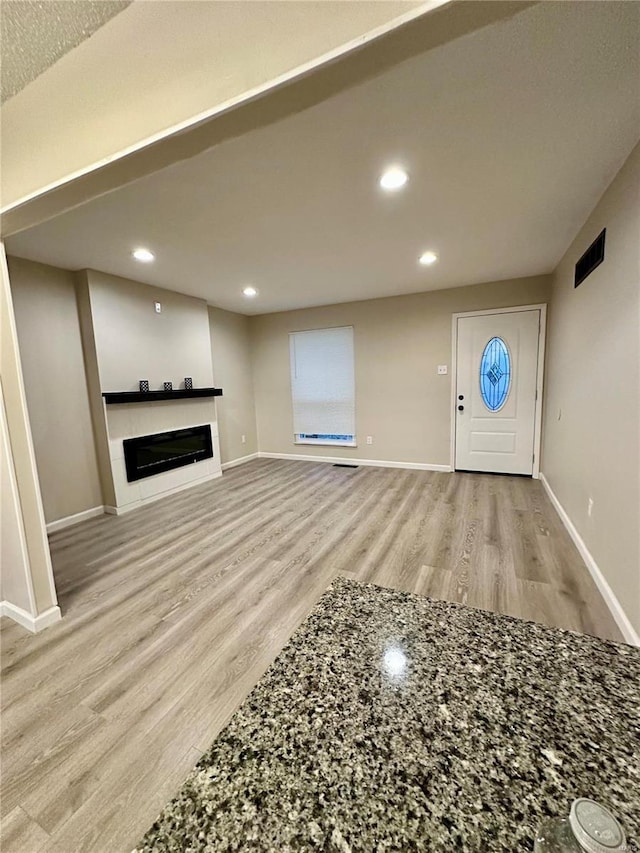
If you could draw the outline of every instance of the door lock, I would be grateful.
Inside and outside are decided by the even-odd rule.
[[[464,412],[464,407],[463,405],[459,405],[458,407],[458,411],[462,412],[463,410]]]

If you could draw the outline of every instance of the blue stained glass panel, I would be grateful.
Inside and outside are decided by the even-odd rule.
[[[494,337],[486,344],[481,358],[480,371],[480,389],[484,404],[490,411],[495,412],[502,408],[507,398],[511,382],[511,359],[506,343],[499,337]]]

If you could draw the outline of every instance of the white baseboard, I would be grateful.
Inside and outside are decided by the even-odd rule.
[[[260,451],[258,455],[261,458],[267,458],[330,463],[337,464],[350,464],[362,466],[382,467],[406,469],[434,471],[443,472],[451,472],[451,465],[380,460],[364,459],[345,457],[338,457],[264,452]]]
[[[105,506],[97,506],[90,509],[51,522],[46,525],[46,529],[47,533],[52,533],[74,525],[91,518],[105,514]]]
[[[221,467],[223,471],[246,463],[253,460],[259,458],[259,452],[255,452],[245,456],[234,459],[224,463],[223,462]]]
[[[61,614],[59,606],[54,606],[35,617],[30,613],[15,605],[7,601],[2,601],[0,604],[0,616],[7,616],[31,632],[36,633],[53,624],[61,619]]]
[[[544,474],[540,473],[540,480],[546,492],[581,556],[623,636],[626,642],[632,645],[640,646],[640,637],[635,630],[610,586],[572,521],[550,486]]]
[[[287,454],[263,452],[257,452],[223,463],[221,467],[223,471],[236,467],[259,458],[266,458],[329,463],[352,464],[363,466],[381,467],[448,472],[452,471],[450,466],[435,464],[347,458],[298,454]],[[149,503],[207,481],[203,479],[154,496],[143,501],[138,501],[119,507],[106,505],[102,508],[105,513],[118,516],[124,515]],[[216,474],[211,479],[221,476],[220,472]]]
[[[222,470],[213,473],[205,477],[179,485],[170,489],[118,507],[107,505],[104,506],[104,512],[111,515],[120,516],[167,497],[218,478],[222,477]]]

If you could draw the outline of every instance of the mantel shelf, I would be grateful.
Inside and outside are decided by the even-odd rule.
[[[150,402],[172,400],[214,397],[223,395],[222,389],[218,388],[195,388],[191,389],[179,389],[168,391],[162,390],[143,392],[138,391],[106,392],[102,394],[106,404],[146,403]]]

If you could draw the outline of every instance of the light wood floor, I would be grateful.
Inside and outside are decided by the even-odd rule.
[[[223,479],[173,496],[124,517],[103,516],[51,536],[51,547],[63,621],[34,637],[6,619],[2,619],[2,772],[3,852],[130,851],[337,573],[368,581],[620,640],[620,635],[579,556],[537,481],[513,477],[368,468],[350,469],[312,463],[260,460],[226,472]]]

